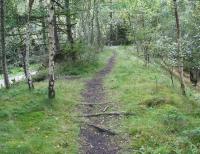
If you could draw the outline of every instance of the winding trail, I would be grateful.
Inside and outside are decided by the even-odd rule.
[[[101,70],[97,73],[96,73],[94,77],[86,83],[86,88],[82,94],[84,101],[84,103],[88,103],[90,104],[94,103],[96,105],[84,105],[83,108],[83,114],[91,114],[96,112],[97,111],[101,111],[105,109],[105,107],[102,103],[106,103],[106,96],[105,91],[103,85],[103,81],[106,76],[107,75],[111,72],[113,67],[115,63],[116,55],[114,52],[112,56],[109,60],[106,66]],[[85,125],[81,127],[82,148],[80,153],[87,154],[116,154],[118,150],[118,146],[113,142],[113,135],[103,131],[96,129],[90,125]],[[93,125],[101,126],[105,124],[105,121],[107,121],[106,117],[102,116],[103,117],[99,117],[87,118],[84,120]]]

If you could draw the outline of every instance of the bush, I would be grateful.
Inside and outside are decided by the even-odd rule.
[[[81,41],[76,41],[73,46],[73,50],[70,45],[71,44],[67,44],[62,48],[64,49],[63,52],[65,55],[67,59],[71,59],[74,54],[76,57],[76,62],[78,61],[90,63],[96,61],[97,56],[96,55],[97,53],[95,48],[91,46],[90,46],[85,43]]]

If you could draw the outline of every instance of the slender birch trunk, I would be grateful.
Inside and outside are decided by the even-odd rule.
[[[60,46],[58,33],[57,22],[57,18],[54,13],[53,22],[54,32],[55,46],[55,54],[59,54],[60,50]]]
[[[97,40],[96,38],[98,49],[100,49],[102,45],[102,36],[100,27],[99,18],[99,1],[94,0],[94,4],[95,16],[96,27],[97,33]]]
[[[30,90],[35,88],[34,87],[32,80],[31,74],[29,68],[29,55],[31,47],[30,32],[31,28],[30,21],[31,7],[29,6],[27,7],[28,13],[28,19],[26,27],[26,50],[23,52],[25,52],[24,55],[24,70],[28,85],[28,86]]]
[[[55,46],[55,37],[54,33],[55,35],[54,29],[55,31],[54,24],[54,1],[52,0],[48,0],[48,27],[49,35],[48,33],[49,43],[49,88],[48,86],[49,94],[48,92],[49,99],[55,98],[55,84],[54,67],[54,59],[56,47]]]
[[[65,0],[65,7],[66,17],[66,21],[67,27],[66,25],[67,30],[67,34],[68,40],[70,44],[71,53],[71,57],[73,61],[76,61],[77,57],[76,53],[74,51],[74,40],[72,30],[71,16],[70,5],[70,0]]]
[[[177,47],[178,59],[179,75],[180,77],[179,78],[181,86],[182,94],[185,95],[186,95],[185,86],[185,85],[183,77],[183,71],[184,73],[183,68],[184,68],[183,63],[183,57],[181,51],[180,36],[181,38],[180,31],[180,24],[178,10],[177,1],[175,0],[173,0],[174,4],[174,9],[176,21],[177,35]]]
[[[39,1],[40,7],[40,9],[42,13],[42,22],[41,20],[42,26],[42,36],[44,47],[44,54],[48,53],[47,42],[46,29],[45,31],[46,27],[46,25],[43,9],[44,9],[44,5],[43,0],[41,0]]]
[[[113,26],[112,22],[113,18],[112,5],[113,5],[112,2],[113,4],[112,0],[110,0],[110,37],[109,35],[110,39],[109,37],[110,41],[110,46],[112,46],[112,42],[113,32]]]
[[[4,0],[0,0],[0,25],[1,23],[0,28],[1,45],[2,57],[1,56],[2,62],[3,73],[5,86],[7,89],[11,86],[10,85],[8,75],[7,62],[6,58],[5,43],[5,27],[4,23],[5,25],[4,21],[5,23],[4,7],[4,2],[5,2]]]
[[[65,0],[65,5],[66,19],[67,28],[66,26],[67,29],[67,31],[68,41],[69,41],[71,46],[73,46],[74,41],[72,31],[71,19],[70,6],[69,0]]]

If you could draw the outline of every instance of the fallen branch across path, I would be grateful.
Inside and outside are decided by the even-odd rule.
[[[101,127],[93,124],[86,123],[87,125],[96,129],[100,132],[104,132],[110,135],[116,135],[118,134],[108,129],[104,128]]]
[[[135,116],[135,113],[120,112],[105,112],[103,113],[89,114],[84,115],[81,117],[91,117],[106,116]]]
[[[99,105],[112,104],[110,103],[82,103],[80,104],[77,105]]]

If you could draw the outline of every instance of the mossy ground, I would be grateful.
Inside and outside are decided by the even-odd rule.
[[[80,79],[72,80],[60,80],[56,81],[56,98],[50,101],[49,102],[47,89],[48,81],[44,81],[35,83],[35,88],[33,91],[29,91],[27,85],[22,82],[12,86],[9,90],[4,89],[0,89],[0,154],[27,154],[31,153],[38,154],[53,154],[57,153],[64,154],[77,154],[79,150],[79,136],[80,126],[77,117],[80,114],[77,109],[77,105],[81,100],[81,93],[84,87],[85,80],[91,77],[96,72],[103,67],[112,53],[110,51],[100,53],[94,66],[91,62],[90,64],[84,64],[73,70],[75,66],[71,67],[64,66],[65,68],[61,74],[70,75],[73,71],[81,77]],[[87,65],[87,68],[84,67]]]
[[[1,93],[0,102],[1,103],[0,110],[0,153],[17,154],[38,153],[76,153],[78,149],[78,145],[77,140],[79,132],[79,127],[74,118],[77,114],[75,111],[75,106],[79,101],[80,97],[79,96],[80,91],[83,85],[79,80],[67,82],[63,80],[64,81],[57,81],[56,86],[56,98],[51,101],[48,100],[47,95],[47,82],[43,82],[35,84],[36,89],[30,92],[27,89],[27,85],[23,84],[13,87],[9,90],[1,90],[0,95]]]
[[[200,107],[200,103],[199,94],[193,90],[188,88],[187,90],[188,96],[186,97],[182,96],[181,93],[178,81],[175,81],[175,87],[172,87],[169,74],[157,64],[150,64],[148,67],[144,66],[143,59],[137,57],[133,49],[121,47],[117,51],[118,56],[116,66],[111,74],[105,82],[111,99],[120,106],[117,108],[123,111],[136,113],[136,116],[123,118],[117,131],[123,136],[125,133],[130,139],[129,146],[124,148],[123,152],[127,148],[130,153],[150,153],[154,154],[158,153],[163,154],[173,153],[184,154],[196,154],[200,153],[200,113],[199,115]]]
[[[105,85],[110,99],[116,105],[118,110],[136,113],[136,116],[122,118],[120,122],[120,127],[116,130],[122,137],[125,136],[129,138],[129,145],[124,146],[122,151],[129,149],[127,153],[150,153],[154,154],[158,153],[165,154],[171,153],[186,154],[200,154],[200,95],[194,90],[190,88],[187,89],[187,98],[181,95],[180,89],[178,81],[175,81],[175,87],[172,87],[168,73],[156,64],[150,64],[149,67],[145,67],[143,61],[135,55],[134,49],[120,47],[114,49],[117,53],[117,60],[115,68],[105,81]],[[37,154],[46,153],[50,154],[59,153],[76,154],[79,150],[79,122],[76,116],[80,114],[77,109],[77,105],[81,100],[81,93],[84,87],[84,81],[92,77],[96,71],[103,67],[112,53],[110,52],[104,52],[99,55],[98,61],[95,65],[87,64],[88,68],[82,67],[76,69],[74,74],[74,66],[67,68],[67,66],[63,66],[63,72],[59,72],[63,75],[73,74],[81,76],[81,79],[71,80],[60,80],[56,81],[56,98],[50,102],[47,97],[47,81],[35,83],[35,90],[29,92],[26,83],[20,83],[8,90],[0,89],[0,153],[5,154],[23,154],[32,153]]]

